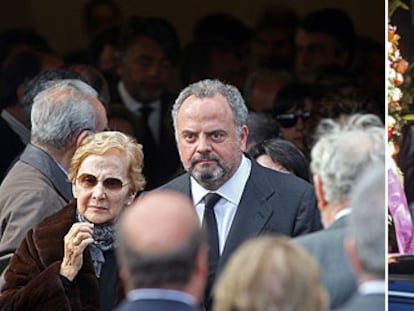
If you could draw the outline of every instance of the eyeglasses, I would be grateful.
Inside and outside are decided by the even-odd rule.
[[[91,189],[95,187],[101,180],[99,180],[96,176],[89,174],[83,174],[76,178],[76,179],[81,187],[85,189]],[[120,179],[116,178],[107,178],[102,181],[104,188],[110,191],[118,191],[120,190],[129,183],[123,183]]]
[[[310,112],[304,112],[300,113],[289,113],[276,115],[276,119],[279,123],[281,127],[284,127],[289,128],[295,126],[299,118],[301,118],[303,122],[305,122],[310,118],[311,114]]]

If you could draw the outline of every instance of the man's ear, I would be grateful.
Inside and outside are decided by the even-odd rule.
[[[356,246],[356,242],[354,238],[348,236],[344,241],[344,248],[349,262],[352,268],[356,274],[362,273],[363,269],[360,259],[359,261],[359,259],[357,250]]]
[[[249,131],[247,126],[245,125],[243,125],[240,137],[240,147],[242,152],[245,152],[246,150],[247,143],[247,139]]]
[[[84,139],[88,136],[89,136],[93,134],[93,132],[89,130],[82,130],[82,131],[78,136],[76,140],[76,148],[78,148],[81,144]]]
[[[316,175],[314,175],[313,178],[314,185],[316,197],[317,197],[318,205],[318,207],[321,212],[325,210],[328,203],[325,197],[323,188],[323,184],[321,179],[320,176]]]

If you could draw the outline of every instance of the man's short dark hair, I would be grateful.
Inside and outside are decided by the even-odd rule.
[[[338,9],[322,9],[311,13],[304,17],[300,24],[300,28],[309,33],[326,33],[334,39],[335,43],[336,52],[340,53],[346,50],[354,51],[356,39],[356,35],[352,21],[349,15],[345,11]]]
[[[119,49],[122,54],[126,54],[129,49],[134,43],[137,37],[141,36],[149,38],[158,43],[172,63],[176,63],[178,60],[180,52],[180,41],[175,28],[171,23],[164,19],[157,17],[145,17],[131,16],[124,24],[121,30],[119,44]]]

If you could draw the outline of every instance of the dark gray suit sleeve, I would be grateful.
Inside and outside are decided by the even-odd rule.
[[[317,202],[315,194],[313,187],[306,187],[303,192],[302,196],[300,200],[300,205],[297,212],[295,224],[294,229],[292,236],[297,236],[319,230],[323,228],[321,221],[321,218],[319,210],[317,207]]]

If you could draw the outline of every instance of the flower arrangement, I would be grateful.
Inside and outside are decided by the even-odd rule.
[[[401,90],[404,80],[404,74],[407,70],[409,66],[408,62],[401,56],[398,46],[398,42],[400,37],[397,33],[397,28],[389,23],[388,26],[388,40],[387,44],[388,60],[388,84],[387,90],[388,112],[388,117],[387,121],[388,129],[388,139],[391,140],[398,141],[401,135],[401,131],[403,123],[402,113],[408,110],[408,106],[407,101],[401,101],[403,97],[403,91]]]

